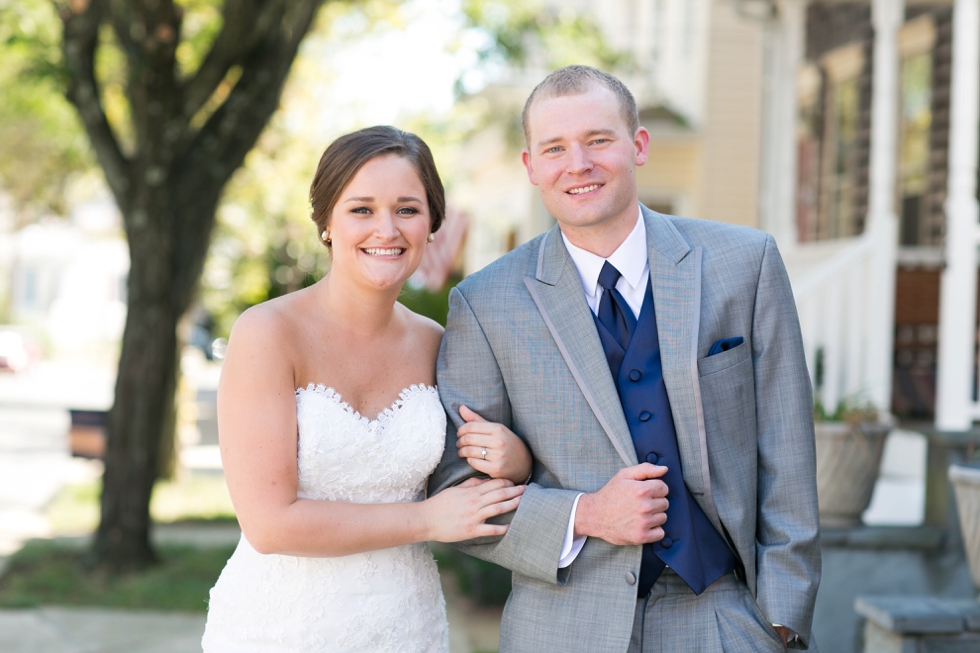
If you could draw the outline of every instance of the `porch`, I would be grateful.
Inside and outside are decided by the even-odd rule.
[[[793,283],[816,397],[829,412],[842,401],[866,402],[928,432],[969,434],[980,415],[977,306],[980,235],[977,184],[980,131],[980,0],[835,2],[778,1],[767,34],[765,130],[762,227],[776,236]]]

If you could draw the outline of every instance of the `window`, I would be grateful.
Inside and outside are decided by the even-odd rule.
[[[861,233],[864,220],[866,181],[863,170],[867,163],[867,127],[862,110],[868,72],[865,68],[865,45],[857,41],[834,49],[799,70],[797,81],[798,102],[797,131],[798,175],[797,186],[797,219],[799,239],[803,242],[851,237]]]
[[[857,78],[853,77],[832,84],[828,90],[827,128],[825,142],[823,193],[818,238],[839,238],[857,235],[856,194],[859,161],[857,144],[858,122],[860,107],[860,98]]]
[[[797,231],[800,242],[809,242],[819,238],[819,225],[818,204],[819,190],[821,115],[819,100],[820,96],[821,75],[816,66],[810,65],[800,71],[798,82],[799,95],[798,100],[799,112],[797,118],[797,183],[796,206]]]
[[[905,59],[901,65],[900,79],[901,91],[899,122],[900,130],[898,160],[898,206],[900,221],[900,243],[904,246],[927,245],[934,244],[929,221],[928,193],[932,90],[932,55],[927,53]]]

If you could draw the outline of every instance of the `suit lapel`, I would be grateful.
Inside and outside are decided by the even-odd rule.
[[[701,249],[691,247],[665,217],[644,208],[643,213],[647,229],[649,263],[665,383],[670,403],[686,483],[693,493],[704,494],[706,512],[710,517],[714,514],[707,463],[706,433],[704,429],[699,380],[697,374],[697,348],[701,302]]]
[[[580,279],[563,243],[559,230],[555,226],[542,240],[536,274],[536,278],[526,278],[525,283],[552,336],[582,393],[609,438],[626,465],[635,465],[637,461],[632,440],[598,335],[591,311],[585,299]]]

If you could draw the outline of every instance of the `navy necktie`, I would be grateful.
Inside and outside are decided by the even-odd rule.
[[[625,299],[615,287],[622,274],[606,260],[597,281],[604,291],[599,302],[597,316],[600,322],[619,343],[624,351],[628,348],[631,336],[636,326],[636,318]]]

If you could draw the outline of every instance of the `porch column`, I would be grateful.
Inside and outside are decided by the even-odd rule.
[[[761,227],[775,237],[777,244],[784,253],[797,245],[798,239],[796,220],[797,159],[797,138],[796,134],[798,107],[797,88],[797,73],[803,58],[806,7],[808,0],[782,0],[779,4],[776,20],[766,24],[766,40],[765,121],[763,131],[763,162],[761,196]]]
[[[964,431],[970,428],[974,416],[972,397],[977,286],[977,250],[980,239],[977,198],[978,128],[980,119],[980,0],[956,0],[954,7],[950,110],[948,188],[946,204],[945,267],[941,276],[936,409],[936,427],[941,430]]]
[[[891,404],[897,248],[897,217],[895,211],[899,61],[897,32],[904,21],[905,0],[872,0],[872,15],[874,36],[869,179],[869,204],[865,233],[872,241],[875,252],[871,280],[868,345],[865,352],[868,385],[866,389],[868,397],[880,410],[888,412]]]

